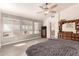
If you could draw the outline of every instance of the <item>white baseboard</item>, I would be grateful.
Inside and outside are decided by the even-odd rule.
[[[39,37],[32,37],[34,38],[29,38],[25,40],[21,40],[13,42],[9,42],[1,45],[2,46],[11,44],[20,42],[27,41],[34,39],[41,38]]]

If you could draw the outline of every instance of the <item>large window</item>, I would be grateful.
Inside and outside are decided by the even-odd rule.
[[[20,33],[19,34],[20,30],[20,21],[18,20],[6,17],[4,17],[3,20],[3,36],[4,38],[9,37],[14,37],[19,35]]]
[[[40,24],[39,22],[38,22],[34,22],[34,34],[39,34],[40,32],[40,27],[41,29]]]
[[[3,15],[3,22],[2,23],[3,23],[3,28],[2,29],[3,29],[3,39],[2,39],[2,44],[12,43],[12,42],[23,41],[23,40],[27,40],[27,38],[35,37],[35,36],[38,36],[36,35],[34,36],[34,34],[39,34],[40,33],[40,28],[42,28],[40,27],[40,22],[37,22],[37,21],[28,20],[24,18],[24,19],[23,18],[19,18],[19,17],[12,16],[10,15],[10,16],[7,15],[7,16]],[[11,17],[10,17],[11,16]]]
[[[22,25],[22,33],[25,35],[29,35],[33,34],[33,22],[31,21],[23,20],[22,23],[21,27]]]
[[[23,35],[27,36],[26,35],[39,34],[40,32],[40,27],[41,29],[40,25],[41,27],[40,22],[34,22],[33,24],[33,21],[23,20],[20,21],[19,19],[7,18],[9,17],[4,17],[3,20],[3,37],[14,37]]]

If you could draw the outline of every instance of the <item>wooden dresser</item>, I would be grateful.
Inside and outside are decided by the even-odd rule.
[[[79,34],[78,34],[71,32],[59,32],[58,34],[58,38],[63,39],[70,40],[74,40],[79,41]]]
[[[69,40],[67,39],[72,39],[72,32],[59,32],[58,35],[59,38]]]

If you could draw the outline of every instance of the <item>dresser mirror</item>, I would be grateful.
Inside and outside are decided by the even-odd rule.
[[[75,22],[71,22],[73,23],[64,23],[62,26],[62,31],[64,31],[76,33],[75,26]]]

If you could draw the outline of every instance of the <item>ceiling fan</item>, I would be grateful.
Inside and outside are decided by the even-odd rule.
[[[39,13],[44,13],[44,15],[46,15],[50,13],[55,13],[57,12],[52,10],[56,7],[57,7],[57,4],[52,5],[51,3],[46,3],[40,6],[39,7],[43,10],[38,12]]]

